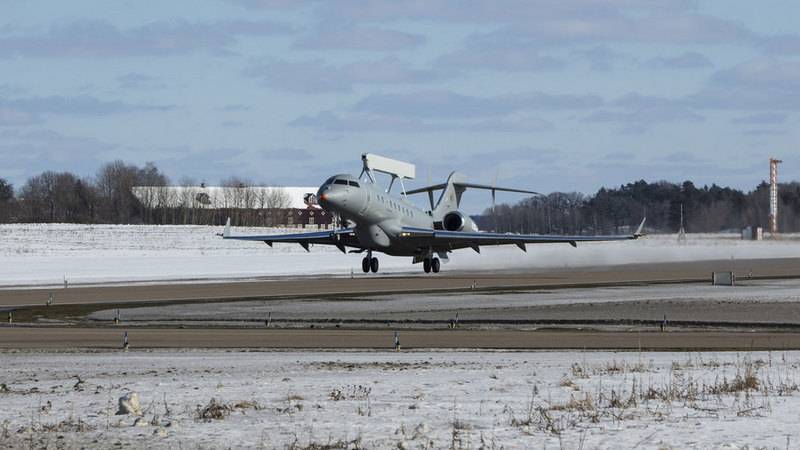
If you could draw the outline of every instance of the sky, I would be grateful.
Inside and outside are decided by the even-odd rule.
[[[593,192],[640,179],[727,185],[747,190],[768,177],[768,157],[782,157],[781,178],[799,180],[800,56],[800,1],[778,0],[761,2],[725,0],[505,0],[340,0],[336,1],[236,0],[107,1],[103,0],[2,0],[0,19],[0,176],[20,187],[26,179],[45,170],[70,171],[90,178],[103,163],[117,159],[140,165],[152,160],[176,183],[186,179],[213,184],[233,175],[270,185],[317,186],[332,173],[359,173],[361,153],[372,152],[416,163],[418,176],[407,187],[439,182],[455,169],[466,174],[472,182],[504,185],[541,191]]]

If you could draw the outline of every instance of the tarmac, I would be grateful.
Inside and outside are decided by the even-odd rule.
[[[654,263],[522,272],[502,271],[424,273],[390,276],[359,274],[353,278],[342,277],[336,278],[325,277],[269,278],[258,280],[217,282],[201,280],[166,283],[128,283],[124,284],[73,286],[68,288],[36,287],[0,289],[0,307],[43,306],[51,293],[55,302],[61,305],[169,302],[184,301],[207,301],[369,294],[386,294],[410,292],[436,292],[453,291],[488,290],[583,287],[698,282],[709,282],[713,271],[735,271],[747,279],[800,278],[800,258],[781,259],[757,259],[737,261],[719,260],[671,263]]]
[[[202,323],[113,324],[87,321],[87,315],[105,309],[199,304],[211,306],[213,302],[260,301],[327,302],[334,307],[330,317],[336,317],[335,300],[341,297],[410,294],[474,292],[488,294],[532,290],[585,289],[591,299],[592,288],[662,286],[686,289],[686,284],[710,283],[711,272],[735,270],[745,282],[800,279],[800,258],[648,264],[526,272],[444,272],[439,274],[367,275],[339,278],[298,277],[219,282],[204,280],[175,283],[148,283],[83,286],[56,289],[35,287],[0,290],[0,310],[10,310],[24,321],[0,325],[0,348],[8,350],[33,350],[120,349],[126,330],[132,349],[165,348],[339,349],[393,349],[394,331],[399,331],[402,349],[496,349],[519,350],[548,349],[694,350],[733,350],[800,349],[800,298],[784,300],[770,314],[760,302],[740,301],[726,311],[725,320],[739,323],[737,329],[721,329],[719,324],[697,324],[692,329],[675,325],[660,333],[657,327],[602,328],[603,323],[617,319],[637,308],[624,302],[605,302],[570,305],[523,305],[520,310],[540,320],[546,311],[552,324],[537,324],[537,320],[517,321],[517,310],[488,309],[464,310],[462,319],[474,321],[461,329],[446,329],[441,322],[428,327],[413,322],[402,327],[377,323],[383,316],[369,312],[357,327],[348,322],[320,324],[308,323],[279,328],[247,327]],[[687,319],[711,307],[705,303],[681,303],[681,299],[673,299]],[[648,318],[657,321],[664,306],[644,299],[640,304],[651,304]],[[483,317],[505,318],[488,328],[480,323]],[[755,317],[766,328],[748,329],[749,321]],[[785,325],[788,316],[792,320],[789,329],[769,329],[770,324]],[[55,302],[50,306],[43,306],[51,293]],[[567,326],[552,325],[560,320],[571,323]],[[452,311],[442,311],[442,318],[450,317]]]
[[[59,328],[11,327],[0,327],[0,349],[31,350],[56,350],[75,351],[87,349],[103,350],[122,349],[124,333],[128,333],[130,349],[248,348],[253,349],[318,349],[393,350],[395,330],[289,329],[162,328],[128,329],[123,327],[105,328]],[[529,331],[507,330],[403,330],[398,332],[401,350],[426,349],[538,350],[579,349],[592,350],[611,349],[632,351],[771,350],[800,350],[800,333],[703,331],[639,332],[580,330],[545,330]]]

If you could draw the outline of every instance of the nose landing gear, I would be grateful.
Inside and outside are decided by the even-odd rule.
[[[372,257],[372,252],[368,251],[367,255],[362,260],[362,271],[365,273],[374,272],[372,273],[377,273],[379,269],[379,261],[377,257]]]

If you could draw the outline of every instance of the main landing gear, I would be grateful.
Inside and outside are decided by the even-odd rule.
[[[432,271],[437,274],[440,270],[440,262],[439,258],[434,257],[432,258],[425,258],[423,261],[423,268],[425,273],[429,273]]]
[[[362,260],[362,271],[365,273],[374,272],[372,273],[377,273],[379,269],[379,263],[378,258],[372,256],[372,252],[368,251],[367,255]]]

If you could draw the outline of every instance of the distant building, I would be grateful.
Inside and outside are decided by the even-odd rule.
[[[190,223],[202,223],[217,224],[232,216],[234,224],[247,225],[307,228],[305,227],[328,228],[333,224],[333,217],[318,206],[315,194],[318,188],[314,187],[265,187],[253,186],[231,187],[207,186],[203,184],[199,186],[134,186],[132,192],[145,209],[152,211],[178,211],[191,217]]]

